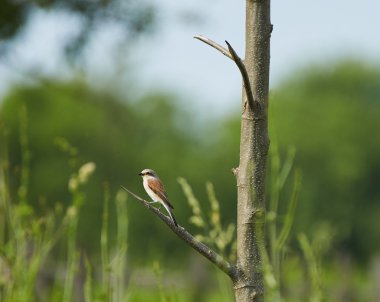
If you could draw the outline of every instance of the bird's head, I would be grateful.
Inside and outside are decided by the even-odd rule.
[[[157,177],[157,174],[151,169],[145,169],[143,170],[138,174],[143,177],[146,176]]]

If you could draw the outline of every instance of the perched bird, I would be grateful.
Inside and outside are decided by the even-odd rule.
[[[163,185],[161,181],[157,175],[156,172],[150,169],[145,169],[138,174],[143,177],[143,185],[145,190],[149,196],[153,201],[149,203],[154,203],[159,202],[166,209],[169,214],[171,219],[176,227],[178,226],[175,218],[170,209],[174,209],[168,198],[167,194]]]

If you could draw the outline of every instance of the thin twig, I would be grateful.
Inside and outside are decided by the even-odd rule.
[[[233,60],[236,64],[239,69],[242,76],[243,82],[247,97],[250,108],[255,112],[257,112],[257,111],[255,107],[255,102],[252,91],[248,74],[245,66],[244,63],[235,51],[228,41],[225,41],[228,47],[228,49],[231,55]]]
[[[193,37],[207,44],[216,49],[226,56],[232,60],[234,60],[231,54],[228,50],[229,49],[224,48],[224,47],[208,38],[201,35],[197,35]]]
[[[258,113],[259,105],[257,102],[255,102],[250,83],[249,77],[245,66],[243,61],[237,54],[228,41],[225,41],[228,47],[228,50],[219,44],[208,38],[201,35],[197,35],[193,37],[203,42],[216,49],[229,58],[234,61],[239,69],[242,76],[244,86],[246,93],[249,106],[253,112]]]
[[[123,186],[120,187],[125,190],[141,203],[155,214],[168,225],[175,234],[188,244],[199,253],[205,257],[213,263],[230,277],[234,282],[237,278],[238,272],[237,268],[232,265],[227,261],[223,257],[207,246],[199,241],[187,231],[182,227],[178,225],[177,227],[174,225],[170,218],[162,213],[155,207],[145,200],[132,192]]]

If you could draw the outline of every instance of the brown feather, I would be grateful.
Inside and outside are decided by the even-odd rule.
[[[149,179],[148,184],[149,188],[159,197],[171,208],[174,209],[168,198],[167,194],[162,184],[159,180],[153,179]]]

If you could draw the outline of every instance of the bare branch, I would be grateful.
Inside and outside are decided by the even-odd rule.
[[[237,280],[238,272],[237,268],[224,259],[223,257],[207,246],[199,241],[192,235],[182,227],[178,225],[178,227],[175,226],[170,218],[162,213],[160,210],[153,206],[147,201],[132,192],[123,186],[120,187],[126,191],[139,201],[146,207],[155,214],[163,221],[168,225],[175,234],[189,245],[195,250],[199,253],[205,257],[214,264],[231,278],[234,283]]]
[[[242,76],[243,82],[247,97],[250,108],[255,112],[257,112],[257,105],[255,108],[255,102],[252,91],[248,74],[245,66],[243,61],[241,59],[237,54],[228,41],[225,41],[228,47],[228,49],[231,55],[233,60],[236,64],[239,69]]]
[[[208,38],[201,35],[197,35],[193,37],[207,44],[216,49],[226,56],[232,60],[234,60],[231,54],[227,49],[215,42]]]
[[[207,44],[216,49],[229,58],[234,61],[239,69],[242,76],[244,86],[246,93],[249,106],[254,112],[258,112],[259,107],[259,103],[255,102],[250,83],[248,74],[244,63],[229,43],[228,41],[225,41],[228,47],[228,50],[219,44],[208,38],[201,35],[197,35],[193,38],[195,38]]]

